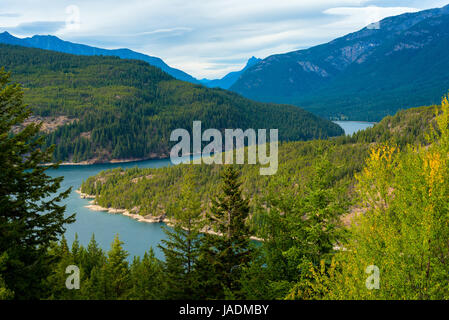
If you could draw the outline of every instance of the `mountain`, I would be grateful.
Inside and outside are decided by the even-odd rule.
[[[325,44],[303,50],[268,57],[245,71],[240,78],[230,89],[247,97],[259,101],[295,104],[324,117],[335,119],[378,121],[387,115],[395,114],[398,109],[439,103],[443,95],[447,94],[449,87],[449,78],[447,74],[449,67],[449,6],[438,9],[434,9],[387,18],[381,21],[378,29],[368,27]]]
[[[24,38],[17,38],[6,32],[0,33],[0,43],[20,46],[37,48],[78,55],[85,55],[90,56],[94,55],[115,56],[125,59],[132,59],[141,60],[161,69],[175,78],[179,80],[186,81],[193,83],[199,83],[197,79],[182,71],[169,66],[161,59],[136,52],[129,49],[114,49],[112,50],[99,48],[81,44],[73,43],[68,41],[64,41],[55,36],[47,35],[36,35],[32,37]]]
[[[201,83],[206,86],[212,88],[216,88],[229,89],[240,77],[243,72],[249,68],[256,64],[262,60],[253,56],[253,57],[249,59],[246,65],[242,70],[228,73],[227,75],[220,79],[211,80],[207,79],[200,80]]]
[[[142,61],[122,59],[117,57],[73,55],[38,49],[0,44],[0,65],[12,72],[13,80],[23,84],[25,102],[31,106],[34,116],[30,121],[43,122],[43,130],[46,136],[46,146],[56,144],[55,160],[78,162],[104,162],[114,160],[142,159],[168,156],[171,147],[170,134],[174,129],[185,128],[191,132],[193,120],[201,120],[203,128],[215,128],[222,130],[229,128],[279,129],[279,139],[284,141],[295,140],[306,140],[341,135],[344,131],[335,124],[294,106],[269,104],[254,102],[234,93],[220,89],[212,89],[177,80],[166,73]]]

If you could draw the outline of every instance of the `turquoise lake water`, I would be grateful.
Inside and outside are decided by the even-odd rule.
[[[104,250],[109,250],[111,244],[116,234],[119,234],[121,240],[124,241],[124,247],[130,254],[129,261],[134,256],[140,256],[151,247],[153,247],[158,258],[162,258],[162,253],[157,247],[160,240],[165,238],[162,228],[163,223],[155,223],[153,224],[138,222],[128,217],[118,214],[110,214],[106,212],[99,212],[90,210],[84,207],[89,204],[87,199],[81,199],[75,190],[79,189],[81,183],[89,177],[98,173],[103,170],[120,167],[125,168],[137,167],[142,168],[157,168],[172,165],[169,159],[164,160],[152,160],[128,163],[114,164],[105,164],[66,166],[62,166],[58,169],[54,170],[47,170],[48,174],[52,176],[65,176],[62,185],[62,190],[72,186],[72,192],[69,197],[65,202],[67,206],[67,214],[76,213],[76,222],[67,226],[67,230],[65,235],[69,244],[73,242],[76,233],[78,234],[79,240],[82,245],[86,246],[94,233],[96,240]],[[359,122],[340,121],[336,122],[344,129],[346,134],[351,134],[357,131],[362,130],[373,125],[373,123]]]
[[[375,123],[369,122],[348,121],[347,121],[335,121],[333,122],[341,126],[345,132],[346,135],[351,135],[354,133],[367,128],[374,126]]]
[[[67,206],[67,214],[76,213],[76,222],[67,226],[67,230],[65,235],[69,244],[73,242],[76,233],[78,234],[79,240],[82,245],[86,246],[94,233],[95,238],[101,248],[108,251],[116,233],[119,234],[121,240],[125,242],[124,247],[130,254],[129,261],[134,256],[140,256],[151,247],[153,247],[157,257],[162,258],[162,255],[156,244],[165,237],[161,227],[163,224],[157,223],[151,224],[138,222],[128,217],[118,214],[110,214],[106,212],[93,211],[84,207],[89,204],[89,200],[80,198],[79,194],[74,191],[80,188],[81,183],[89,177],[98,173],[103,170],[120,167],[125,168],[137,167],[144,168],[156,168],[171,165],[170,160],[150,160],[138,162],[115,164],[106,164],[75,166],[62,166],[55,170],[47,170],[48,174],[52,176],[65,176],[61,186],[63,190],[72,187],[72,191],[68,199],[64,200]]]

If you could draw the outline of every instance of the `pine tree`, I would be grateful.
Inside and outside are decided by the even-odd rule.
[[[53,243],[49,251],[50,254],[55,257],[55,261],[59,262],[52,264],[53,270],[52,274],[45,280],[49,288],[48,299],[67,300],[71,300],[80,298],[79,294],[79,290],[68,290],[65,283],[67,278],[66,269],[69,265],[76,265],[81,269],[81,267],[75,260],[74,256],[70,250],[65,237],[63,236],[59,244],[57,243]],[[73,248],[79,247],[75,239]],[[80,274],[83,275],[82,270]]]
[[[283,253],[288,259],[299,261],[306,260],[318,266],[322,259],[329,259],[333,253],[333,249],[342,234],[341,230],[338,228],[342,214],[346,213],[348,202],[341,195],[344,189],[340,186],[336,186],[335,168],[327,158],[326,153],[318,158],[313,166],[314,171],[310,181],[306,186],[304,192],[298,201],[294,215],[288,215],[287,220],[291,236],[296,244]]]
[[[181,192],[181,199],[173,210],[174,222],[173,230],[164,227],[164,231],[169,240],[162,240],[163,245],[160,247],[165,256],[165,271],[167,276],[168,286],[167,298],[172,299],[192,299],[196,298],[197,284],[195,269],[198,260],[200,245],[200,231],[202,224],[201,218],[202,210],[200,194],[195,190],[197,189],[194,180],[193,171],[190,169],[184,178],[185,180]]]
[[[75,234],[75,238],[72,244],[71,251],[72,256],[73,256],[74,263],[78,265],[81,265],[85,251],[84,247],[80,246],[78,234],[76,232]]]
[[[87,250],[85,250],[85,254],[83,258],[83,266],[87,275],[91,275],[90,274],[95,266],[98,268],[105,264],[106,258],[104,253],[102,249],[100,248],[99,247],[97,242],[96,242],[94,234],[92,234],[92,237],[88,245]]]
[[[249,201],[243,198],[240,189],[241,184],[238,180],[239,176],[239,172],[232,166],[227,166],[222,173],[222,193],[215,198],[212,202],[211,212],[208,216],[209,223],[215,227],[218,234],[206,234],[204,244],[201,250],[201,264],[200,268],[202,291],[205,295],[204,298],[241,298],[241,278],[243,268],[247,266],[251,260],[251,255],[253,250],[250,243],[250,232],[246,222],[249,216]]]
[[[122,248],[123,242],[119,240],[119,236],[116,235],[112,244],[111,245],[111,249],[108,253],[108,257],[103,269],[103,281],[107,281],[106,288],[107,288],[107,292],[106,299],[121,299],[125,298],[130,285],[129,282],[129,269],[127,259],[128,253]]]
[[[281,177],[270,186],[266,201],[266,207],[260,209],[266,212],[266,221],[267,227],[264,234],[264,241],[262,245],[264,267],[259,270],[268,281],[260,284],[266,287],[258,290],[268,293],[269,298],[284,297],[305,277],[309,276],[310,266],[319,266],[321,260],[325,260],[328,265],[334,252],[333,247],[341,240],[342,232],[340,226],[340,216],[347,212],[348,202],[344,197],[344,188],[343,183],[337,185],[336,167],[328,160],[329,154],[319,146],[316,150],[317,155],[310,166],[310,176],[300,188],[300,181],[292,181],[285,177]]]
[[[156,300],[163,299],[166,291],[166,277],[164,273],[164,269],[161,261],[159,261],[155,256],[152,248],[148,253],[146,251],[141,261],[139,257],[135,257],[130,270],[130,279],[132,287],[129,297],[130,299],[147,300]]]
[[[7,258],[1,275],[6,285],[15,295],[16,299],[31,299],[40,298],[45,290],[43,280],[47,278],[51,272],[50,257],[47,252],[51,242],[55,240],[65,232],[64,224],[74,222],[74,216],[64,217],[65,205],[60,205],[60,201],[67,197],[70,190],[58,193],[62,177],[54,178],[49,177],[45,171],[58,166],[43,167],[39,164],[51,161],[54,147],[43,150],[39,147],[43,144],[43,137],[38,137],[40,125],[32,123],[21,129],[20,124],[30,116],[31,111],[23,102],[23,92],[19,84],[10,84],[10,74],[1,69],[0,74],[0,235],[0,255],[7,254]]]

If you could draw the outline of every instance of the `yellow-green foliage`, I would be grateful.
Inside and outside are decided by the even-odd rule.
[[[391,144],[384,144],[373,147],[363,170],[357,177],[360,206],[365,212],[354,220],[349,240],[335,257],[332,267],[325,271],[312,268],[309,282],[305,289],[300,284],[290,294],[289,298],[362,299],[449,299],[449,284],[448,280],[449,268],[449,169],[448,165],[449,141],[449,104],[447,98],[443,99],[441,111],[436,117],[438,129],[431,129],[428,146],[411,146],[401,149]],[[366,282],[371,273],[365,272],[369,265],[375,265],[380,269],[379,289],[367,289]]]

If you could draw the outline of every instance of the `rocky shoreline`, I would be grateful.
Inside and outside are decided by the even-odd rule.
[[[95,197],[96,196],[83,193],[79,190],[76,191],[82,199],[94,199],[94,200],[90,201],[88,205],[84,207],[94,211],[107,212],[113,214],[121,214],[129,217],[140,222],[153,223],[160,223],[162,222],[168,224],[172,222],[167,218],[163,215],[159,216],[153,216],[149,215],[145,216],[140,216],[142,215],[132,213],[125,209],[107,208],[95,204]]]
[[[110,208],[106,208],[95,204],[95,196],[83,193],[79,190],[76,191],[82,199],[94,199],[89,201],[89,205],[84,206],[87,208],[94,211],[105,212],[112,214],[121,214],[125,216],[129,217],[139,222],[150,223],[164,223],[170,226],[174,226],[174,221],[168,218],[164,215],[156,216],[148,215],[144,216],[134,213],[129,212],[129,210],[124,209]],[[209,227],[205,227],[199,232],[211,234],[220,235],[222,234],[216,232]],[[263,239],[253,236],[252,235],[251,240],[259,241],[263,241]]]
[[[157,154],[151,155],[153,156],[143,158],[121,159],[113,159],[105,161],[100,161],[95,159],[91,160],[87,160],[79,162],[63,162],[58,165],[62,166],[83,166],[97,164],[116,164],[125,163],[138,162],[150,160],[162,160],[167,159],[170,157],[168,155],[164,154],[159,155]],[[56,164],[54,163],[43,163],[42,166],[50,166]]]

